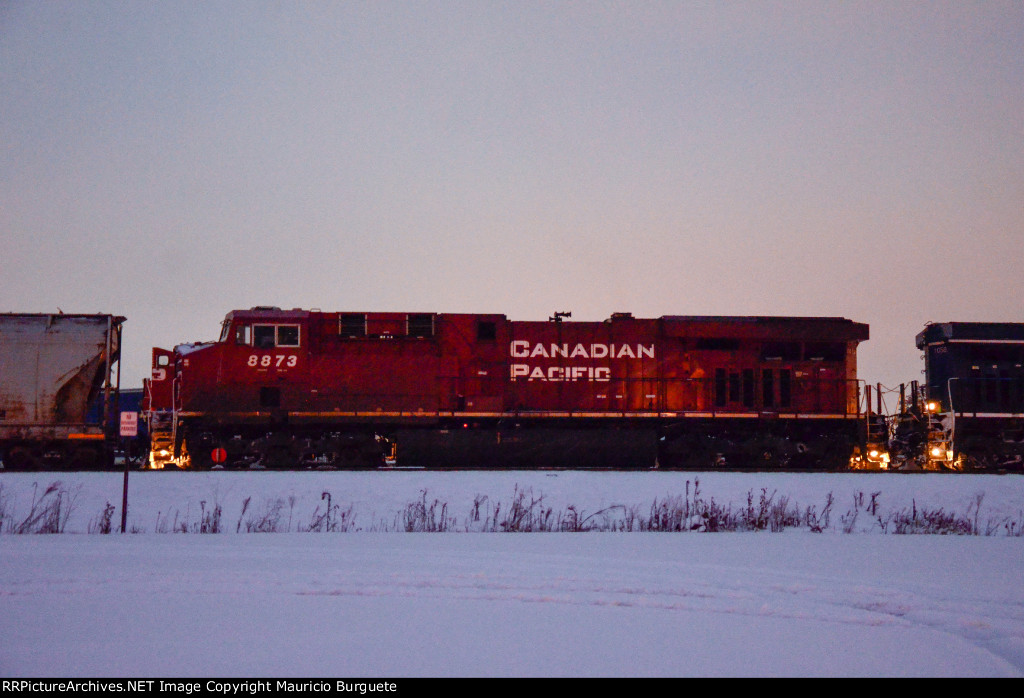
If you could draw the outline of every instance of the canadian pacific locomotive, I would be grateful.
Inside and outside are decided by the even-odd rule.
[[[513,321],[500,314],[329,312],[258,307],[228,312],[218,341],[153,350],[143,407],[151,438],[150,467],[378,467],[382,465],[440,468],[683,468],[836,469],[882,457],[870,437],[873,422],[857,379],[857,345],[869,337],[867,325],[840,318],[665,316],[649,320],[618,312],[603,322],[578,322],[559,312],[546,321]]]

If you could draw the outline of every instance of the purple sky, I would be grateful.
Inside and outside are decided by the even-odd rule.
[[[123,384],[141,385],[151,346],[215,338],[227,310],[257,305],[367,311],[500,312],[519,320],[545,319],[555,310],[572,310],[574,319],[600,320],[619,310],[636,314],[836,315],[871,324],[872,339],[861,348],[861,378],[891,385],[921,377],[914,337],[927,321],[972,320],[1024,321],[1024,2],[415,2],[2,2],[0,17],[0,312],[116,312],[126,316]]]

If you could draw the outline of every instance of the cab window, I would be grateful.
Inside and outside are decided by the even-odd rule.
[[[299,325],[283,325],[277,327],[277,346],[284,347],[299,347]]]
[[[272,325],[253,325],[253,334],[254,346],[257,348],[273,348],[275,345],[276,327]]]
[[[298,325],[253,325],[253,347],[265,349],[279,347],[298,347],[300,343],[300,329]]]

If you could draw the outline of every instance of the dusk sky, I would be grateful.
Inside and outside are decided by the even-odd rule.
[[[922,377],[914,338],[927,321],[1024,321],[1024,2],[483,2],[0,2],[0,312],[109,312],[126,315],[122,386],[142,386],[151,347],[216,338],[225,312],[259,304],[341,311],[498,312],[517,320],[544,320],[554,311],[572,311],[574,320],[600,320],[622,310],[638,315],[802,315],[847,317],[872,326],[860,353],[860,377],[892,386]]]

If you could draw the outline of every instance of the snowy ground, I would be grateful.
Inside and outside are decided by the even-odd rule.
[[[109,501],[120,520],[121,474],[0,473],[0,638],[0,676],[12,676],[1024,676],[1024,537],[1006,535],[1024,520],[1024,477],[1013,476],[859,474],[527,473],[406,473],[131,473],[128,524],[136,535],[90,535]],[[469,533],[504,518],[519,490],[563,522],[570,511],[615,527],[629,510],[644,518],[654,502],[692,501],[697,478],[701,497],[740,511],[765,494],[820,514],[831,492],[835,504],[822,534],[797,524],[780,533]],[[59,479],[65,504],[64,535],[10,535],[48,485]],[[898,513],[940,510],[994,535],[891,535]],[[444,512],[450,533],[396,533],[425,508]],[[158,533],[162,530],[197,530],[215,505],[221,506],[220,535]],[[326,508],[330,492],[335,532],[308,533]],[[244,533],[269,519],[279,533]]]

